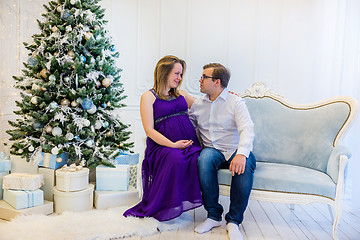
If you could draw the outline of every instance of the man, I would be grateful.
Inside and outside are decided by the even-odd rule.
[[[217,171],[221,168],[228,168],[232,175],[229,212],[225,216],[228,234],[230,240],[244,239],[238,227],[242,223],[244,213],[247,206],[249,197],[253,182],[253,175],[256,165],[256,161],[254,156],[251,151],[253,146],[254,133],[252,121],[244,100],[232,93],[228,92],[227,87],[230,77],[230,72],[223,65],[216,63],[212,63],[203,66],[203,74],[200,80],[200,91],[206,95],[195,100],[190,110],[190,118],[198,131],[204,147],[198,159],[198,168],[204,206],[208,213],[207,219],[195,228],[196,232],[201,234],[221,225],[223,207],[218,203],[219,195],[219,189],[217,175]]]

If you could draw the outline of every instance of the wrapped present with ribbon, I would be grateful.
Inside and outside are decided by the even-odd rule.
[[[9,172],[0,172],[0,200],[3,199],[3,187],[2,189],[3,183],[3,177],[9,174]]]
[[[115,165],[119,164],[122,165],[134,165],[139,163],[139,153],[131,153],[127,151],[119,150],[119,154],[115,157],[114,162]]]
[[[71,164],[70,166],[66,166],[66,165],[59,169],[55,171],[56,179],[56,188],[57,190],[66,192],[81,191],[88,188],[89,182],[89,169],[82,166],[81,165]]]
[[[12,173],[3,177],[3,184],[2,184],[4,191],[5,189],[20,190],[27,190],[31,191],[39,189],[44,183],[44,179],[42,174],[38,174],[18,173]]]
[[[116,168],[100,165],[96,167],[96,190],[99,191],[127,191],[129,186],[129,178],[130,166],[128,165],[115,165],[115,167]]]
[[[10,205],[16,209],[22,209],[43,205],[44,203],[44,199],[42,190],[38,189],[33,191],[17,190],[4,189],[3,198],[4,196],[4,201],[5,201]]]
[[[56,169],[60,168],[66,164],[69,158],[69,157],[68,153],[63,153],[59,156],[48,153],[46,153],[42,152],[40,158],[41,158],[38,165],[44,167],[50,168],[52,169]]]
[[[6,156],[5,152],[0,152],[0,172],[7,172],[11,170],[11,162],[9,157],[7,156]]]

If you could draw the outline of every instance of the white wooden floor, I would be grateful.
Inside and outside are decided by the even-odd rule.
[[[290,210],[290,205],[286,204],[251,201],[250,200],[241,229],[246,240],[277,240],[281,239],[286,240],[306,239],[315,240],[324,240],[331,239],[332,222],[330,213],[326,204],[295,205],[295,210]],[[191,211],[191,214],[194,218],[194,225],[188,227],[188,228],[170,232],[165,232],[150,236],[141,238],[137,237],[128,238],[126,239],[163,240],[191,240],[195,239],[218,240],[228,240],[224,219],[222,227],[215,228],[210,232],[203,234],[198,234],[193,231],[194,227],[206,219],[206,211],[201,207]],[[360,215],[355,215],[345,201],[342,217],[338,229],[338,236],[340,240],[360,240]],[[220,200],[226,211],[229,203],[229,198],[221,196]]]

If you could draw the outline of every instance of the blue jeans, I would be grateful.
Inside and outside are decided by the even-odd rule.
[[[219,203],[219,189],[217,171],[221,168],[225,168],[229,169],[230,163],[236,154],[236,151],[227,162],[222,152],[212,148],[204,148],[201,153],[198,159],[198,168],[203,201],[204,206],[208,213],[208,218],[218,221],[222,219],[223,208]],[[232,177],[230,195],[230,205],[229,212],[224,216],[227,223],[231,222],[239,225],[243,220],[243,216],[247,206],[253,182],[253,176],[256,165],[256,161],[252,151],[247,159],[244,173],[240,175],[236,174]]]

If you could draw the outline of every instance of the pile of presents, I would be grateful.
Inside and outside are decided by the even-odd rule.
[[[41,214],[50,214],[54,212],[60,214],[65,211],[86,211],[94,208],[99,209],[104,209],[121,206],[131,206],[135,204],[139,201],[139,154],[119,151],[119,155],[113,160],[115,167],[109,167],[100,165],[96,168],[94,182],[89,182],[89,169],[85,167],[73,165],[67,166],[68,155],[64,153],[59,156],[53,155],[49,153],[42,153],[38,166],[28,162],[20,157],[12,155],[9,158],[4,152],[0,152],[0,219],[10,220],[18,215]]]

